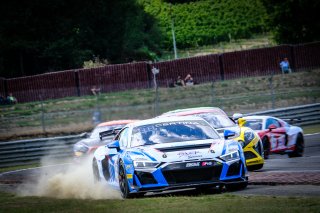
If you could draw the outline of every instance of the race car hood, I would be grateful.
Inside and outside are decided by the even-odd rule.
[[[220,156],[225,152],[226,146],[225,141],[221,139],[211,139],[207,140],[193,141],[173,143],[167,144],[159,144],[141,147],[138,147],[128,152],[132,160],[165,162],[182,161],[201,159],[211,159]]]

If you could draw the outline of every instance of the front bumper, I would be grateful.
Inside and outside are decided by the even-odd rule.
[[[211,160],[205,161],[179,162],[165,165],[151,172],[149,171],[134,171],[133,177],[129,181],[129,188],[132,193],[147,192],[159,192],[168,190],[188,188],[195,188],[204,186],[208,187],[222,185],[242,183],[246,183],[248,179],[246,172],[245,166],[242,160],[236,160],[228,163]]]

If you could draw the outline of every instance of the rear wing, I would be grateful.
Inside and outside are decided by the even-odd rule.
[[[112,136],[115,136],[122,128],[115,128],[115,129],[104,131],[99,133],[99,137],[101,141],[104,137]]]

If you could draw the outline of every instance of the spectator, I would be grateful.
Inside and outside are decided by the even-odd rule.
[[[7,103],[10,104],[16,104],[17,103],[17,99],[11,94],[13,93],[9,93],[9,95],[7,97]]]
[[[178,76],[175,82],[175,86],[185,86],[185,82],[184,81],[181,77],[182,76]]]
[[[189,86],[194,85],[194,82],[192,77],[191,74],[188,74],[185,78],[184,80],[186,85]]]
[[[281,61],[280,66],[282,73],[283,74],[290,73],[292,72],[290,66],[289,62],[287,58],[285,58],[283,59],[285,60]]]
[[[94,85],[91,90],[94,96],[95,95],[96,96],[98,94],[100,94],[100,88],[99,88]]]
[[[0,104],[2,105],[6,104],[6,98],[5,100],[4,96],[0,95]]]

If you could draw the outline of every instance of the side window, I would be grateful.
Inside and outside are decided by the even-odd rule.
[[[273,120],[273,124],[278,128],[282,127],[281,126],[280,122],[278,120],[274,119]]]
[[[267,130],[272,123],[272,119],[270,117],[268,120],[267,118],[266,125]]]
[[[267,128],[272,124],[274,124],[277,128],[281,127],[281,123],[280,125],[279,121],[275,120],[277,119],[270,118],[268,120],[267,118],[266,124],[266,128]]]
[[[120,147],[127,147],[128,143],[128,128],[125,128],[119,135],[119,139]]]

